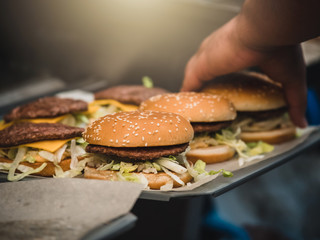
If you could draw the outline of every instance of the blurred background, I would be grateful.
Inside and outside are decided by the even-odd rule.
[[[174,91],[178,91],[182,83],[185,64],[194,53],[203,39],[213,31],[237,14],[241,7],[243,0],[200,0],[196,1],[160,0],[96,0],[86,1],[82,0],[54,1],[33,0],[23,1],[12,0],[0,2],[0,32],[1,36],[0,51],[0,115],[15,105],[37,97],[77,88],[90,91],[100,90],[108,86],[124,83],[129,84],[140,84],[143,76],[150,76],[156,85]],[[319,144],[288,163],[215,199],[216,208],[220,216],[227,221],[238,226],[250,225],[270,228],[290,239],[320,239],[320,189],[319,161],[320,151]],[[304,53],[308,68],[309,104],[317,102],[319,92],[320,68],[320,39],[315,39],[303,44]],[[319,123],[315,112],[319,111],[316,104],[308,107],[308,121],[315,124]]]

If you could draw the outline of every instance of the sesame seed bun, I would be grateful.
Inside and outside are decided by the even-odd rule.
[[[204,148],[191,149],[186,155],[188,161],[190,161],[194,163],[198,160],[200,159],[205,162],[210,164],[213,163],[222,162],[230,159],[234,156],[235,152],[235,149],[230,147],[226,145],[219,145],[215,146]]]
[[[246,132],[242,131],[240,135],[240,137],[243,141],[248,142],[252,142],[263,141],[270,144],[277,144],[285,142],[294,139],[296,135],[296,127],[294,126],[284,128],[276,129],[268,131],[250,132]]]
[[[286,104],[281,86],[270,79],[266,75],[254,72],[237,72],[239,73],[234,73],[215,78],[204,87],[201,91],[207,93],[224,96],[228,98],[234,105],[237,111],[259,111],[270,110],[284,107]]]
[[[236,118],[236,112],[234,107],[232,103],[227,99],[223,97],[205,93],[185,92],[181,92],[179,93],[175,93],[159,95],[153,97],[143,102],[140,106],[140,110],[152,110],[157,111],[172,112],[181,115],[187,119],[191,122],[212,122],[227,121],[232,120]]]
[[[129,112],[120,112],[104,116],[89,125],[83,134],[83,138],[90,144],[112,147],[150,147],[176,145],[190,142],[192,140],[194,132],[190,123],[185,119],[179,115],[171,113],[148,111],[133,111]]]
[[[155,174],[149,173],[145,173],[142,172],[137,174],[143,174],[146,178],[148,181],[148,185],[150,189],[159,190],[161,186],[165,185],[169,181],[173,180],[173,186],[174,188],[182,186],[177,182],[175,181],[167,174],[162,172],[160,173]],[[85,172],[84,174],[85,178],[93,179],[106,180],[116,181],[119,180],[118,177],[117,172],[108,170],[98,170],[94,168],[87,167],[85,168]],[[176,174],[184,183],[188,183],[192,180],[192,176],[187,172],[186,173],[180,174]]]

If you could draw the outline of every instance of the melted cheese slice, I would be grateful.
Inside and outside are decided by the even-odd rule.
[[[100,107],[100,105],[96,104],[93,102],[91,102],[88,106],[88,110],[82,113],[85,115],[89,115],[95,113]]]
[[[68,139],[64,140],[50,140],[35,142],[21,145],[18,147],[26,146],[24,147],[29,147],[41,149],[51,152],[55,152],[56,151],[60,148],[65,144],[71,140],[72,139]]]
[[[2,130],[10,126],[15,123],[20,122],[25,122],[42,123],[55,123],[59,122],[68,116],[68,114],[53,118],[46,118],[28,119],[24,119],[7,123],[6,123],[2,120],[0,123],[0,130]]]
[[[138,106],[129,104],[123,104],[115,100],[111,99],[103,99],[99,100],[96,100],[89,104],[92,105],[101,105],[99,106],[108,105],[113,105],[117,107],[123,111],[134,111],[138,109]]]

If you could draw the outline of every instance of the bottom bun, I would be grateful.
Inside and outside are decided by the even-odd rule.
[[[218,146],[214,146],[205,148],[192,149],[186,154],[187,160],[193,162],[194,164],[197,160],[201,160],[207,163],[213,163],[222,162],[230,159],[234,156],[235,152],[236,151],[232,148],[226,145],[216,145]]]
[[[253,142],[262,141],[271,144],[277,144],[285,142],[295,138],[296,134],[296,129],[294,126],[290,127],[278,129],[268,131],[254,132],[241,132],[240,137],[243,141],[248,142]]]
[[[41,171],[37,173],[31,174],[34,175],[48,177],[52,177],[55,173],[55,165],[51,162],[47,161],[47,166]],[[70,167],[71,159],[65,159],[60,162],[59,165],[63,170],[64,171],[70,170]],[[24,165],[35,169],[36,168],[40,167],[43,163],[43,162],[30,163],[28,162],[23,162],[19,164],[22,165]],[[0,157],[0,162],[5,162],[10,163],[14,162],[11,160],[6,158]],[[19,172],[18,170],[17,172]]]
[[[173,186],[174,188],[179,187],[182,185],[175,181],[167,174],[162,172],[160,173],[155,174],[151,173],[143,173],[136,173],[138,174],[143,174],[146,178],[148,181],[148,185],[151,189],[155,189],[159,190],[161,186],[162,186],[168,183],[169,181],[173,180]],[[98,170],[94,168],[87,167],[85,168],[84,177],[86,178],[93,179],[108,180],[115,181],[119,180],[116,171],[108,170]],[[187,172],[186,173],[180,174],[176,174],[184,183],[188,183],[192,180],[192,176]]]

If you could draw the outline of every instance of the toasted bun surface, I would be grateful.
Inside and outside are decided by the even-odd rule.
[[[284,107],[286,104],[283,93],[282,89],[279,84],[277,84],[263,74],[252,72],[241,72],[237,73],[234,73],[215,78],[205,86],[202,90],[204,92],[220,95],[227,97],[234,105],[237,111],[259,111],[275,109]]]
[[[225,121],[232,120],[236,118],[236,111],[234,107],[230,101],[223,97],[205,93],[185,92],[176,93],[159,95],[153,97],[143,102],[140,106],[140,110],[153,110],[158,111],[171,112],[176,113],[181,115],[187,119],[192,122],[210,122]]]
[[[230,159],[234,156],[235,152],[236,151],[232,148],[226,145],[216,145],[218,146],[214,146],[205,148],[192,149],[186,154],[187,160],[192,162],[194,163],[199,159],[205,162],[210,164],[213,163],[222,162]]]
[[[180,184],[175,181],[168,175],[165,173],[159,173],[155,174],[149,173],[136,173],[139,174],[143,174],[147,179],[149,183],[148,186],[152,189],[160,189],[160,187],[164,185],[168,182],[172,180],[173,180],[173,185],[174,188],[182,186]],[[85,178],[93,179],[108,180],[114,181],[118,180],[117,172],[116,171],[106,170],[98,170],[94,168],[87,167],[85,168],[85,172],[84,174]],[[183,174],[174,174],[176,175],[185,183],[189,183],[192,179],[191,175],[187,172]]]
[[[35,173],[31,175],[34,175],[48,177],[52,177],[55,173],[55,167],[53,163],[48,161],[46,161],[47,165],[41,172]],[[70,170],[70,167],[71,159],[65,159],[60,162],[59,165],[63,170],[64,171]],[[43,162],[30,163],[28,162],[22,162],[21,165],[24,165],[35,169],[36,168],[40,167],[43,163]],[[11,160],[6,158],[0,157],[0,162],[5,162],[10,163],[14,162]]]
[[[138,147],[161,146],[177,145],[189,142],[193,137],[194,132],[190,123],[185,119],[179,115],[171,113],[148,111],[132,111],[130,112],[120,112],[108,115],[105,116],[95,121],[89,125],[83,134],[83,138],[90,144],[114,147]]]
[[[296,134],[296,129],[293,125],[292,127],[290,127],[278,129],[268,131],[252,132],[241,132],[240,137],[243,141],[248,142],[264,141],[265,142],[271,144],[277,144],[285,142],[295,138]]]

